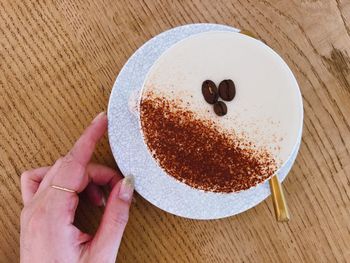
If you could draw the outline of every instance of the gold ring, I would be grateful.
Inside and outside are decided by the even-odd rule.
[[[55,185],[51,185],[52,188],[57,189],[63,191],[69,192],[72,193],[76,193],[76,191],[63,187],[62,187]]]

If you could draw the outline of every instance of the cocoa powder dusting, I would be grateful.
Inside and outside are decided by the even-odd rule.
[[[270,153],[266,150],[257,148],[245,138],[223,132],[212,121],[199,119],[194,113],[181,107],[179,102],[150,94],[141,101],[141,117],[142,127],[146,143],[158,163],[168,174],[189,186],[207,191],[227,193],[241,191],[256,185],[273,175],[276,171],[276,162]]]

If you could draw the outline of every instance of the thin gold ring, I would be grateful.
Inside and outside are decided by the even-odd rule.
[[[74,190],[69,189],[64,187],[62,187],[55,185],[51,185],[52,188],[57,189],[63,191],[69,192],[72,193],[76,193],[76,191]]]

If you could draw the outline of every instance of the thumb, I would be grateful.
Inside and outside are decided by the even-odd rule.
[[[129,214],[129,210],[132,198],[134,187],[134,177],[129,175],[117,183],[112,190],[107,201],[106,208],[99,227],[95,236],[91,244],[91,253],[98,257],[99,262],[115,262],[117,254],[123,234],[125,228],[128,221]]]

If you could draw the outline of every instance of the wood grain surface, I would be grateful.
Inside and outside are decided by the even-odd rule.
[[[22,207],[19,179],[24,170],[52,164],[58,157],[66,153],[84,128],[97,113],[106,109],[110,92],[117,74],[130,55],[148,39],[167,29],[188,23],[203,22],[222,23],[250,30],[280,54],[292,69],[300,85],[304,101],[305,119],[301,150],[296,162],[284,185],[292,220],[288,223],[275,222],[271,198],[245,213],[227,219],[208,221],[197,221],[180,218],[161,211],[137,195],[118,256],[119,262],[350,262],[350,34],[350,0],[257,1],[212,1],[208,0],[180,1],[143,0],[137,1],[115,0],[46,0],[1,0],[0,5],[0,262],[17,262],[19,258],[19,218]],[[78,210],[77,223],[85,232],[94,233],[104,210],[92,207],[83,199]],[[106,137],[96,151],[95,160],[111,166],[116,166]]]

